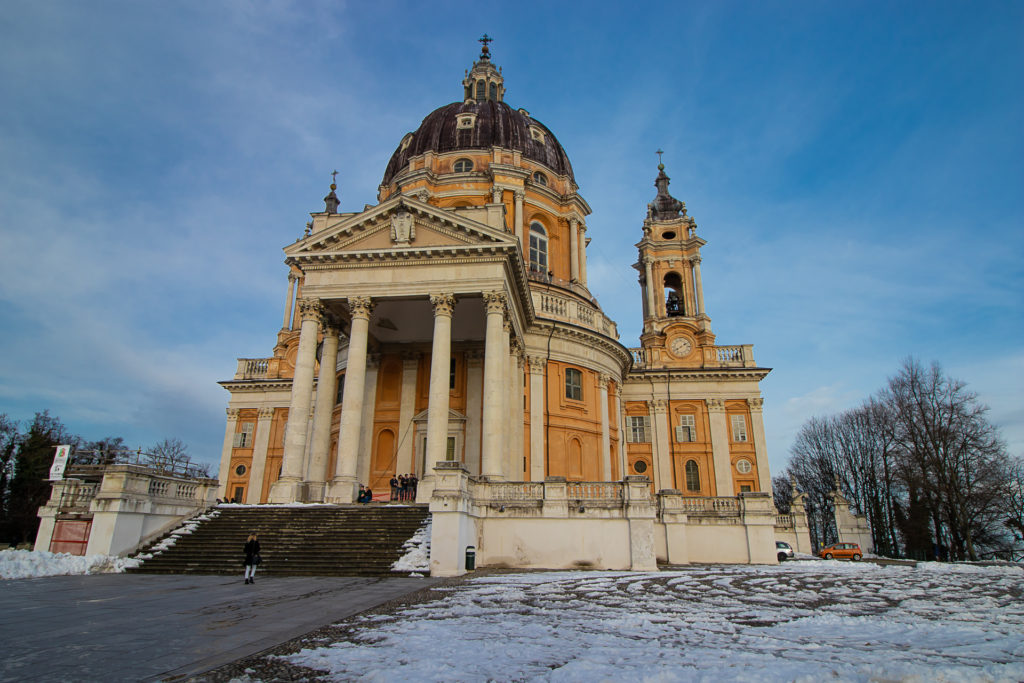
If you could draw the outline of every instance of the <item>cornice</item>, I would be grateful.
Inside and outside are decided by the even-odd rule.
[[[672,370],[662,369],[630,369],[626,378],[626,382],[634,381],[643,381],[664,379],[732,381],[762,380],[771,372],[772,368],[689,368]]]
[[[218,382],[218,384],[233,394],[238,393],[252,393],[285,390],[290,391],[292,386],[292,379],[274,379],[272,380],[227,380]]]

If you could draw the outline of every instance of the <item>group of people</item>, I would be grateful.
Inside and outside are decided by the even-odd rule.
[[[418,480],[414,473],[393,476],[390,481],[391,495],[390,501],[394,502],[415,501],[416,497],[416,489],[418,484]]]
[[[367,486],[360,484],[359,488],[359,492],[356,499],[356,503],[368,503],[372,502],[372,490]]]

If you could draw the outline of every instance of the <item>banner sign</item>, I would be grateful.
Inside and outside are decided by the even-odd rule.
[[[65,469],[70,453],[71,445],[58,445],[56,448],[56,454],[52,465],[50,469],[50,481],[63,479]]]

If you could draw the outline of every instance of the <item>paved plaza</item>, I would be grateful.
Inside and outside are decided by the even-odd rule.
[[[4,646],[0,665],[0,681],[114,681],[179,680],[259,652],[327,624],[392,601],[438,582],[429,578],[296,577],[258,579],[254,585],[244,585],[240,572],[238,577],[121,574],[50,577],[0,581],[0,641]]]

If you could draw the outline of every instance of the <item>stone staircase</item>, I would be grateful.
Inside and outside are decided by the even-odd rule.
[[[289,507],[267,506],[218,506],[206,512],[197,523],[195,519],[184,522],[183,527],[193,526],[191,533],[178,534],[171,547],[155,552],[174,531],[144,548],[139,554],[153,554],[140,567],[129,570],[136,573],[207,574],[243,574],[243,546],[249,533],[255,531],[259,534],[262,561],[257,573],[264,576],[392,576],[391,565],[404,554],[402,547],[429,518],[427,505],[389,506],[372,504],[367,505],[334,505]]]

